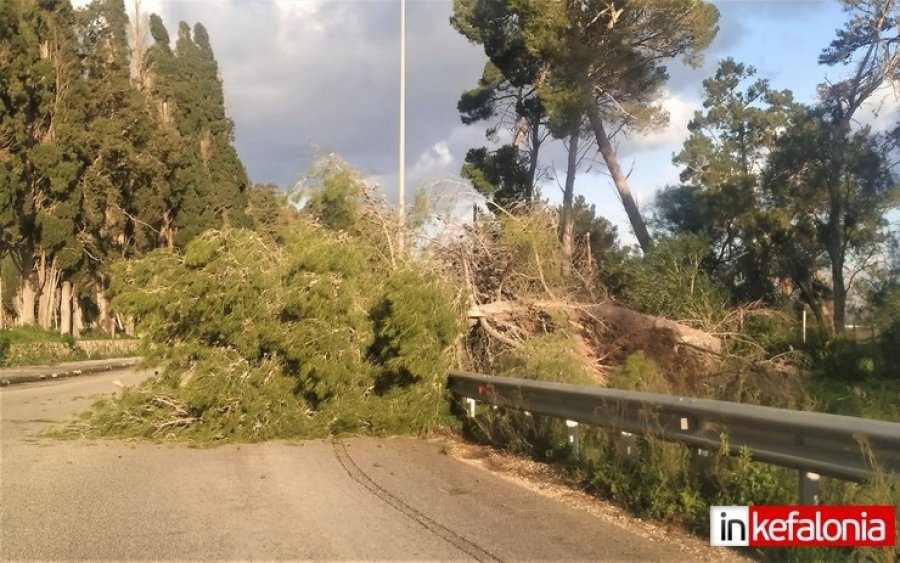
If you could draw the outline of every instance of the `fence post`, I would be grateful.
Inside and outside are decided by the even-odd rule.
[[[820,502],[819,492],[820,494],[820,475],[816,473],[799,470],[799,504],[804,505],[818,505]]]
[[[571,449],[572,457],[576,459],[579,455],[580,443],[579,445],[578,422],[570,420],[566,420],[565,422],[567,429],[568,443]]]

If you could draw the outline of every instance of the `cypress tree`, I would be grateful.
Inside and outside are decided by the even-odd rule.
[[[101,313],[109,312],[105,296],[108,263],[116,258],[137,256],[159,245],[162,219],[152,193],[160,186],[155,177],[163,173],[164,165],[155,157],[153,141],[158,128],[158,118],[148,105],[146,98],[133,86],[130,68],[130,51],[127,38],[128,20],[123,0],[96,0],[77,13],[77,33],[83,81],[87,94],[83,100],[86,132],[81,148],[85,168],[81,183],[83,197],[80,228],[89,258],[83,264],[85,281],[93,288]],[[111,317],[101,314],[100,324],[111,331]]]
[[[75,235],[75,223],[80,197],[77,182],[81,172],[81,161],[73,147],[78,145],[82,131],[79,112],[75,101],[82,98],[73,32],[74,14],[68,0],[12,0],[3,4],[0,28],[0,50],[7,54],[0,101],[0,160],[2,164],[0,175],[0,217],[2,232],[2,252],[12,257],[19,274],[20,281],[16,301],[19,324],[30,324],[36,320],[46,327],[51,325],[53,300],[63,271],[81,255]]]
[[[181,191],[170,216],[174,244],[181,246],[204,230],[227,224],[240,227],[249,224],[245,214],[246,198],[245,193],[249,186],[249,179],[233,145],[235,124],[226,116],[221,79],[206,29],[199,23],[192,30],[185,21],[180,23],[174,51],[169,44],[169,35],[160,18],[154,14],[150,19],[151,34],[156,42],[147,52],[150,93],[157,102],[162,120],[176,139],[177,149],[169,155],[178,164],[174,179]]]

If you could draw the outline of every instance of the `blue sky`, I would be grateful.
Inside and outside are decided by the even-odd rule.
[[[144,12],[159,12],[173,36],[179,20],[203,23],[208,30],[224,81],[227,107],[236,125],[236,145],[253,181],[289,186],[301,179],[318,154],[337,153],[379,184],[390,198],[396,200],[398,175],[399,7],[398,0],[142,0]],[[708,50],[704,66],[698,70],[670,64],[671,79],[662,103],[672,116],[668,128],[617,142],[623,169],[634,169],[629,179],[641,207],[649,213],[655,191],[677,180],[678,171],[670,159],[685,140],[687,122],[701,103],[701,83],[725,56],[753,66],[777,88],[791,88],[798,100],[813,102],[816,86],[826,77],[841,79],[844,70],[820,67],[816,59],[845,19],[838,0],[733,1],[715,1],[722,14],[719,34]],[[453,0],[407,0],[407,195],[426,184],[462,209],[471,207],[472,193],[461,183],[458,173],[467,149],[485,144],[483,125],[462,126],[455,106],[461,92],[475,85],[485,62],[483,52],[449,27]],[[635,240],[601,162],[578,176],[576,190],[617,226],[626,243]],[[564,170],[565,156],[561,143],[544,151],[543,163]],[[899,105],[893,95],[879,121],[895,121]],[[561,199],[555,178],[543,187],[543,195],[555,202]],[[77,6],[89,0],[75,0]]]
[[[716,2],[722,15],[720,32],[709,49],[704,66],[697,70],[673,68],[672,92],[680,103],[669,104],[672,127],[666,133],[666,143],[646,148],[637,138],[633,150],[626,141],[622,156],[624,169],[634,168],[630,181],[643,209],[649,205],[656,190],[678,181],[679,169],[671,163],[672,154],[679,150],[686,135],[685,109],[698,109],[702,103],[702,80],[712,74],[718,61],[728,56],[757,68],[758,76],[769,79],[773,88],[792,90],[797,101],[808,103],[815,102],[816,88],[827,77],[837,81],[847,70],[817,65],[818,56],[834,37],[834,31],[843,25],[845,15],[838,1],[797,0],[792,2],[732,1]],[[601,213],[618,226],[623,239],[633,241],[627,219],[608,177],[594,175],[578,182],[579,189],[597,206]]]

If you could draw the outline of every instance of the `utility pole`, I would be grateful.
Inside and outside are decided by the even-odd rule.
[[[400,50],[400,107],[399,130],[399,167],[398,176],[399,180],[398,191],[399,213],[399,243],[400,251],[403,252],[403,233],[405,225],[405,131],[406,126],[405,119],[406,91],[406,0],[400,0],[401,17],[400,22],[400,37],[401,41]]]

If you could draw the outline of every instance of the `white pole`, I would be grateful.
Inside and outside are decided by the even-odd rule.
[[[806,344],[807,324],[807,312],[804,305],[802,312],[802,342]]]
[[[399,212],[399,222],[401,229],[401,246],[402,244],[402,230],[405,223],[405,132],[406,74],[406,0],[400,0],[401,14],[401,26],[400,35],[401,41],[400,52],[400,110],[399,133],[399,183],[398,190]]]

